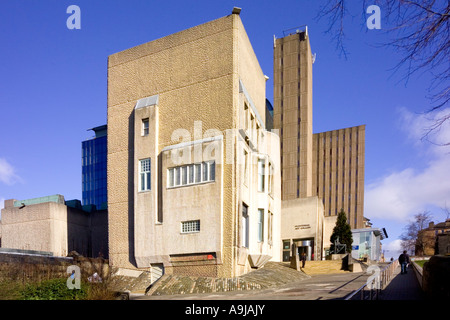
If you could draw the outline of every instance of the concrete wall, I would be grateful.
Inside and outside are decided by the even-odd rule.
[[[292,241],[312,239],[314,240],[314,260],[321,260],[323,255],[322,240],[324,218],[323,217],[323,205],[321,201],[318,197],[309,197],[300,199],[286,200],[282,201],[281,236],[282,240],[290,240]]]
[[[107,240],[107,214],[105,211],[101,212],[90,213],[74,208],[68,207],[63,203],[47,202],[28,205],[22,208],[11,206],[5,200],[5,207],[2,211],[2,248],[43,251],[51,252],[56,256],[65,256],[69,253],[74,250],[84,256],[102,256],[106,258],[108,255]]]

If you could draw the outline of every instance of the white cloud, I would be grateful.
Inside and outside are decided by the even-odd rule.
[[[2,182],[8,185],[11,185],[21,180],[19,176],[16,174],[15,169],[6,159],[2,158],[0,158],[0,182]]]
[[[407,133],[409,138],[417,142],[416,147],[419,152],[427,157],[426,165],[423,169],[409,168],[391,173],[366,186],[365,197],[365,215],[369,218],[380,218],[401,221],[405,221],[410,216],[424,210],[429,206],[443,207],[446,202],[450,204],[450,151],[448,147],[438,146],[437,144],[450,141],[450,120],[445,123],[429,137],[435,144],[427,143],[419,143],[426,129],[430,127],[433,120],[424,115],[413,114],[402,108],[400,112],[402,121],[402,127]],[[450,109],[445,109],[439,114],[449,113]]]
[[[389,260],[392,256],[396,260],[402,251],[401,244],[402,240],[398,239],[392,241],[387,243],[383,243],[382,248],[383,251],[385,251],[385,259]]]

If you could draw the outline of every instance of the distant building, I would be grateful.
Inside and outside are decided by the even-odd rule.
[[[92,210],[92,206],[81,206],[80,200],[65,201],[63,195],[54,195],[44,197],[22,200],[5,200],[4,207],[1,211],[0,233],[2,237],[1,248],[37,251],[44,252],[56,256],[66,256],[72,251],[76,251],[80,254],[87,257],[108,257],[108,245],[107,214],[103,211]]]
[[[352,248],[352,258],[360,260],[366,260],[379,261],[382,257],[381,243],[380,241],[388,237],[386,230],[383,228],[380,229],[376,228],[363,228],[361,229],[352,229],[352,235],[353,239]]]
[[[446,219],[446,221],[438,223],[430,222],[428,228],[421,230],[418,235],[415,248],[415,255],[420,256],[431,256],[437,254],[447,254],[447,238],[450,234],[450,219]]]
[[[91,139],[82,142],[82,205],[95,205],[99,209],[106,209],[107,205],[107,126],[105,125],[89,129],[95,131],[95,137]]]

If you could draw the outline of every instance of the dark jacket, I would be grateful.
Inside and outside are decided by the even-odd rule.
[[[410,263],[410,259],[408,255],[409,254],[406,254],[402,253],[399,257],[399,263]]]

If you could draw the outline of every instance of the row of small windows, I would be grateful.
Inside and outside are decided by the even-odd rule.
[[[205,162],[199,163],[175,167],[168,169],[167,187],[174,187],[190,185],[215,181],[215,161],[207,161]],[[151,190],[151,159],[147,158],[139,161],[139,177],[140,181],[139,186],[139,191],[147,191]]]
[[[181,166],[175,167],[168,169],[168,174],[167,187],[176,187],[215,181],[215,161],[207,161],[205,162],[199,163]]]

